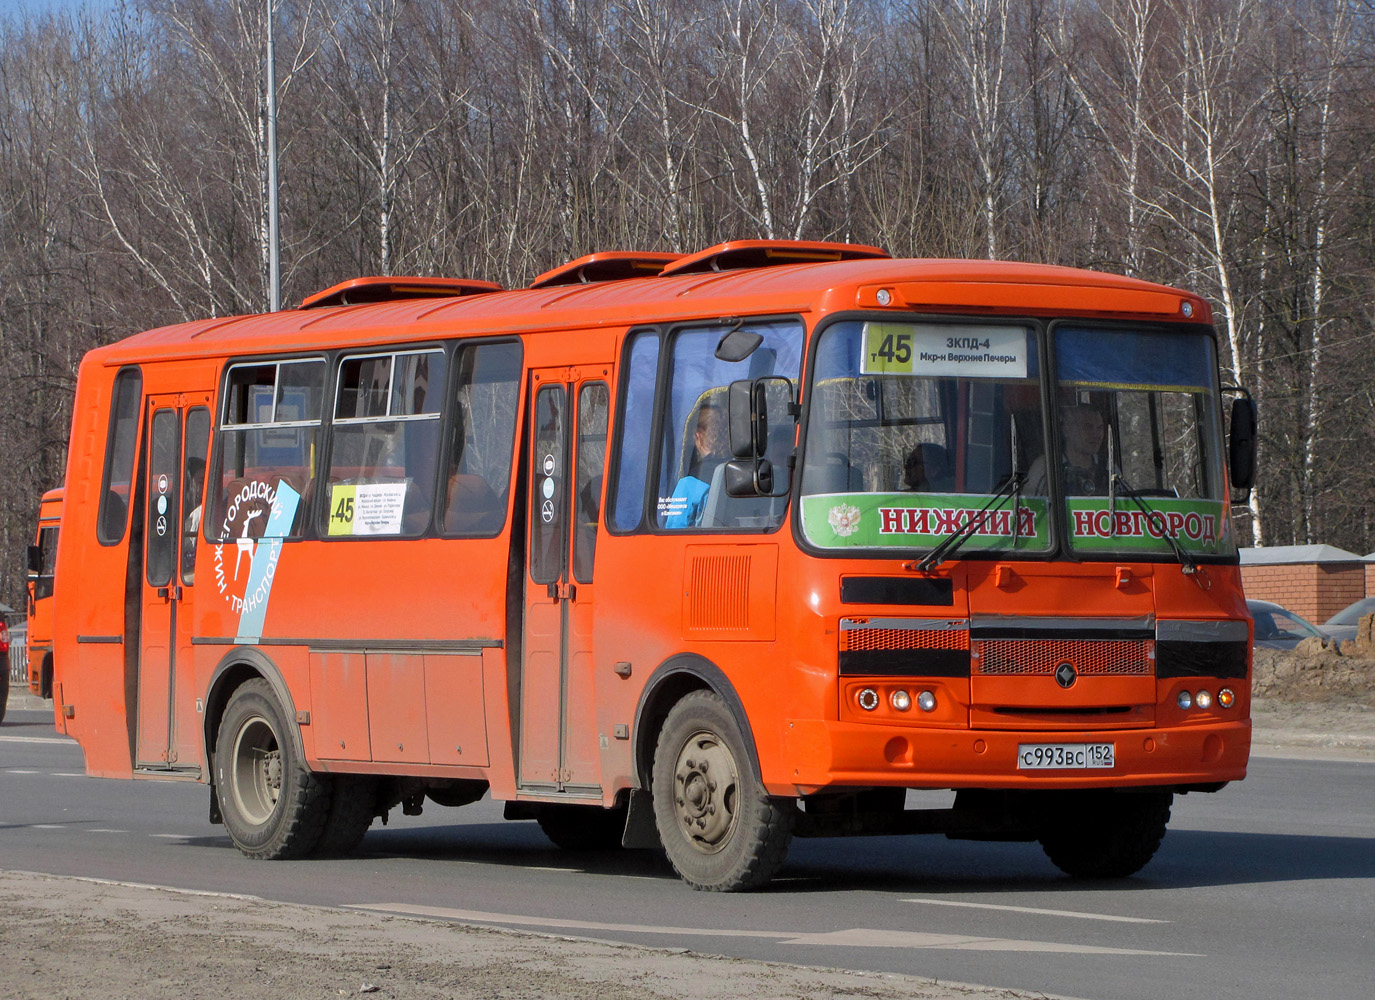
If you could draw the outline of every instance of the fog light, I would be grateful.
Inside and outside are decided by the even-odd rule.
[[[893,692],[890,697],[890,701],[893,708],[900,712],[905,712],[909,710],[911,706],[911,698],[908,692],[900,689]]]
[[[1191,693],[1187,691],[1180,691],[1177,697],[1177,701],[1178,707],[1182,710],[1189,710],[1193,704],[1193,699]]]
[[[880,700],[877,691],[872,688],[865,688],[860,691],[857,697],[858,704],[863,709],[867,711],[872,711],[876,709]]]
[[[1213,698],[1210,692],[1202,690],[1197,693],[1195,700],[1196,707],[1202,710],[1207,710],[1211,708],[1213,703]]]
[[[1235,703],[1235,693],[1230,689],[1225,688],[1220,690],[1217,696],[1217,701],[1220,707],[1226,709],[1230,709]]]
[[[935,710],[937,704],[935,695],[930,691],[921,691],[917,698],[917,704],[922,711],[931,712]]]

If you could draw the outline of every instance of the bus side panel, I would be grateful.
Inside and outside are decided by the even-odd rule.
[[[132,702],[126,672],[125,597],[129,555],[129,528],[120,543],[106,547],[95,542],[112,387],[116,369],[83,360],[79,374],[66,479],[68,484],[57,560],[63,571],[54,580],[54,706],[57,728],[76,738],[84,750],[88,774],[128,778],[132,772],[131,732],[127,713]]]

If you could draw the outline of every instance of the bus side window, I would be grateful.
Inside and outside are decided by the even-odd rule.
[[[45,527],[40,529],[38,537],[38,544],[41,554],[41,567],[35,580],[33,596],[34,600],[39,600],[53,596],[55,558],[58,532],[58,527]]]
[[[428,530],[434,498],[442,395],[446,360],[440,349],[346,357],[340,363],[328,472],[325,520],[327,536],[342,537],[388,535],[419,536]]]
[[[508,501],[521,373],[521,345],[514,341],[460,346],[456,356],[458,382],[452,406],[453,418],[441,499],[443,534],[454,536],[492,536],[502,530]]]
[[[668,529],[711,528],[769,530],[782,522],[786,504],[784,498],[755,497],[733,498],[724,495],[724,463],[730,458],[727,429],[727,388],[732,382],[777,375],[795,382],[800,376],[803,327],[797,320],[771,320],[748,324],[745,328],[762,336],[762,343],[744,359],[729,362],[716,356],[717,345],[728,328],[720,325],[679,329],[671,342],[671,370],[662,439],[659,443],[657,510],[657,527]],[[776,440],[771,440],[770,460],[785,459],[791,449],[791,437],[782,431]]]
[[[313,491],[323,406],[324,360],[304,359],[232,366],[228,373],[219,435],[218,468],[210,481],[216,487],[206,495],[214,500],[204,535],[214,542],[262,537],[268,526],[271,509],[282,486],[290,487],[283,499],[292,505],[288,524],[275,527],[282,538],[300,534],[303,513]]]
[[[646,489],[647,466],[650,450],[652,421],[646,418],[653,410],[660,352],[660,339],[656,330],[632,334],[626,353],[619,419],[619,445],[615,479],[609,491],[612,498],[611,527],[618,531],[631,531],[641,527]],[[626,419],[626,414],[635,414],[635,419]]]
[[[122,540],[127,526],[132,487],[133,466],[138,429],[141,397],[141,374],[138,368],[128,368],[119,372],[115,379],[101,501],[97,524],[97,537],[102,544],[111,545]]]

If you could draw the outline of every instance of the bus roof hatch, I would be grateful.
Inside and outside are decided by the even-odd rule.
[[[682,259],[662,269],[661,276],[671,276],[783,265],[865,259],[886,259],[891,256],[881,248],[855,244],[805,241],[761,240],[744,240],[722,243]]]
[[[502,286],[497,283],[477,280],[430,277],[361,277],[345,281],[303,299],[300,308],[305,309],[335,306],[385,302],[416,298],[453,297],[503,291]]]
[[[590,254],[576,259],[542,274],[533,280],[529,287],[534,289],[565,285],[657,276],[666,266],[682,259],[683,255],[673,253],[616,251]]]

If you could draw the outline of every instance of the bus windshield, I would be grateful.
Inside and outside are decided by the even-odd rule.
[[[818,340],[802,482],[802,531],[808,541],[819,548],[931,548],[963,527],[962,551],[1047,552],[1057,534],[1079,555],[1224,556],[1233,550],[1226,504],[1212,339],[1205,333],[1162,332],[1063,324],[1054,329],[1053,413],[1043,413],[1037,339],[1026,325],[843,322],[826,329]]]
[[[974,519],[964,549],[1042,551],[1050,546],[1047,493],[1006,487],[1024,482],[1034,463],[1045,464],[1039,357],[1033,331],[1026,326],[952,323],[840,322],[826,329],[818,340],[802,482],[802,533],[819,548],[930,548]],[[1006,495],[990,505],[990,498],[1001,491]]]
[[[1071,547],[1081,554],[1102,553],[1168,555],[1176,545],[1181,553],[1210,555],[1234,553],[1223,474],[1221,431],[1214,382],[1215,363],[1213,339],[1205,333],[1136,331],[1065,324],[1054,329],[1057,388],[1055,420],[1060,430],[1061,486],[1065,500],[1065,528]],[[1033,469],[1027,487],[1032,491],[1049,478],[1044,471]]]

